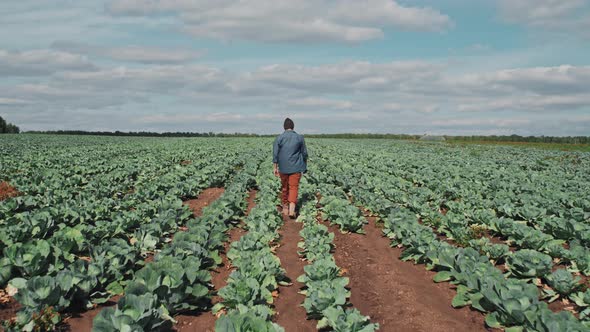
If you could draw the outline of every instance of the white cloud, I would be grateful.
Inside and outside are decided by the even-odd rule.
[[[122,47],[103,47],[90,45],[86,44],[61,41],[57,41],[52,44],[52,48],[62,51],[89,56],[105,57],[114,60],[133,62],[137,62],[147,64],[178,64],[192,62],[201,56],[203,52],[179,49],[166,49],[133,45]]]
[[[461,104],[457,106],[457,111],[470,111],[474,112],[495,111],[512,111],[535,112],[543,111],[556,112],[564,112],[583,108],[587,108],[590,103],[590,95],[586,94],[576,95],[528,95],[523,93],[522,95],[514,96],[507,96],[501,99],[495,100],[480,98],[480,101],[475,103]]]
[[[179,63],[190,62],[200,56],[199,52],[179,50],[172,50],[168,49],[166,50],[154,48],[135,46],[130,46],[126,47],[115,48],[108,50],[106,54],[113,59],[127,61],[135,61],[145,63]]]
[[[504,127],[525,126],[529,125],[533,120],[525,118],[503,119],[467,119],[463,118],[461,119],[451,119],[439,120],[433,121],[432,125],[433,124],[440,127],[468,127],[485,126]]]
[[[523,23],[535,25],[543,25],[552,22],[556,20],[565,19],[587,4],[587,0],[499,0],[499,7],[504,18],[509,21],[515,23]]]
[[[417,61],[397,61],[386,63],[374,63],[357,61],[314,66],[293,65],[282,64],[263,67],[244,76],[246,80],[251,82],[288,90],[313,91],[317,93],[349,93],[357,91],[370,92],[374,91],[403,89],[407,86],[436,80],[443,67],[437,64]]]
[[[467,131],[469,122],[456,122],[464,118],[473,122],[472,132],[500,130],[518,130],[519,122],[508,122],[514,118],[528,118],[553,123],[555,113],[572,119],[590,106],[590,67],[566,65],[551,67],[520,68],[464,74],[454,73],[449,65],[426,61],[396,61],[381,63],[353,61],[319,65],[282,64],[263,66],[253,70],[232,70],[197,64],[177,64],[134,66],[108,66],[86,70],[85,66],[70,66],[68,61],[53,61],[57,64],[43,76],[36,76],[41,82],[5,82],[0,93],[0,110],[39,128],[39,121],[19,114],[37,114],[50,123],[65,123],[87,129],[97,128],[100,115],[108,111],[108,116],[129,127],[113,129],[142,130],[191,130],[244,131],[270,131],[269,125],[289,115],[300,120],[303,128],[322,131],[345,131],[350,129],[370,131],[430,132],[455,129]],[[583,128],[590,129],[585,121],[575,125],[578,134]],[[548,132],[558,132],[559,128],[547,127]],[[56,51],[35,51],[42,55]],[[89,110],[94,110],[96,116],[88,116]],[[137,110],[128,116],[125,110]],[[54,114],[56,119],[52,120],[46,114]],[[567,134],[568,127],[563,127],[561,132]],[[83,112],[86,118],[74,112]],[[78,59],[70,54],[67,58]],[[476,121],[472,117],[486,120]]]
[[[311,108],[320,109],[318,108],[326,109],[326,108],[330,109],[343,110],[350,109],[353,107],[353,103],[349,101],[343,100],[336,100],[323,98],[309,97],[308,98],[296,99],[287,101],[287,105],[294,107],[301,108]]]
[[[0,98],[0,105],[8,106],[12,106],[25,105],[30,103],[31,102],[23,99],[7,98]]]
[[[330,41],[359,42],[367,40],[382,38],[384,33],[378,28],[352,27],[327,21],[320,19],[316,19],[309,21],[281,21],[273,22],[254,20],[247,23],[241,23],[222,21],[207,22],[207,24],[195,25],[188,25],[184,30],[190,34],[199,37],[226,40],[253,40],[265,42],[317,42]]]
[[[241,114],[222,112],[221,113],[199,114],[198,115],[192,114],[179,114],[167,115],[161,114],[142,117],[137,121],[145,123],[166,124],[174,124],[192,122],[220,122],[224,123],[229,122],[234,122],[242,120],[245,117]]]
[[[111,2],[107,8],[113,15],[178,15],[184,23],[183,30],[194,36],[225,40],[250,40],[266,42],[359,42],[383,37],[383,29],[389,27],[406,30],[433,31],[444,31],[453,25],[449,17],[432,8],[427,8],[404,6],[392,0],[259,0],[239,1],[233,0],[167,1],[145,0],[116,0]]]
[[[498,4],[501,18],[510,23],[521,24],[529,26],[536,29],[542,29],[546,31],[565,32],[572,33],[576,35],[589,36],[587,29],[590,25],[590,1],[586,0],[498,0]]]
[[[42,49],[38,50],[22,51],[12,51],[0,49],[0,75],[9,76],[28,76],[47,75],[59,71],[67,70],[90,71],[98,69],[85,57],[80,55],[65,52]]]

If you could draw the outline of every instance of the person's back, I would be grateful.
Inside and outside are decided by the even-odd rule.
[[[276,147],[275,151],[278,151],[277,160],[279,167],[279,172],[284,174],[303,173],[307,170],[306,164],[307,154],[303,136],[292,130],[286,130],[285,132],[278,136],[275,142]]]
[[[303,136],[294,131],[294,124],[292,120],[287,118],[284,124],[285,131],[275,139],[273,147],[273,156],[274,170],[275,176],[281,176],[283,213],[288,213],[290,217],[294,217],[295,213],[295,205],[297,201],[298,187],[301,175],[307,171],[307,160],[308,156],[306,147]]]

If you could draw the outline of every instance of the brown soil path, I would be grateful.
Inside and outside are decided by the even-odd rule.
[[[17,316],[15,315],[21,307],[19,303],[13,298],[8,296],[4,290],[0,290],[0,321],[9,320]]]
[[[211,312],[202,312],[200,313],[179,315],[175,318],[177,322],[175,329],[180,332],[213,332],[215,329],[215,323],[217,319]],[[224,251],[221,255],[222,259],[222,265],[212,273],[212,283],[216,292],[226,286],[228,277],[234,269],[226,255],[231,243],[240,239],[246,232],[243,228],[233,227],[228,233],[228,241],[224,245]],[[247,196],[248,206],[246,212],[246,217],[256,204],[255,199],[257,194],[257,190],[251,190]],[[213,306],[221,300],[216,294],[212,299]]]
[[[18,196],[20,193],[13,187],[7,182],[0,182],[0,201],[4,200],[9,198]]]
[[[486,331],[483,315],[467,308],[455,309],[450,305],[455,292],[448,283],[436,284],[432,279],[435,273],[425,270],[425,266],[399,260],[401,249],[390,247],[388,239],[382,236],[382,232],[375,224],[375,218],[367,218],[370,223],[364,227],[366,235],[354,234],[342,234],[335,225],[328,228],[335,233],[335,242],[336,249],[334,255],[337,264],[346,271],[350,281],[351,295],[350,302],[365,315],[370,316],[372,322],[379,322],[381,331]]]
[[[96,317],[103,308],[116,305],[119,296],[116,296],[107,303],[91,310],[75,314],[66,321],[70,331],[75,332],[87,332],[91,331],[94,317]],[[195,217],[201,216],[203,208],[209,205],[220,197],[224,193],[224,188],[209,188],[202,191],[198,198],[191,200],[185,201],[184,204],[188,205],[193,211]]]
[[[195,217],[200,217],[204,208],[212,203],[218,199],[224,192],[225,188],[208,188],[201,192],[199,196],[195,199],[185,201],[184,204],[189,206],[188,207],[192,210]]]
[[[285,328],[285,332],[298,332],[317,331],[316,326],[317,322],[312,320],[307,320],[305,310],[301,305],[305,299],[304,295],[297,293],[304,285],[296,280],[300,275],[304,274],[304,267],[306,264],[297,254],[298,249],[297,243],[302,240],[299,234],[302,228],[302,224],[284,216],[285,225],[278,231],[281,236],[280,245],[276,250],[276,254],[281,261],[282,266],[293,283],[291,286],[279,286],[279,296],[275,299],[276,323]]]

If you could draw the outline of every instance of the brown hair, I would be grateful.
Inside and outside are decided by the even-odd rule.
[[[291,129],[292,131],[294,128],[294,123],[290,118],[286,118],[284,122],[284,126],[283,126],[285,130]]]

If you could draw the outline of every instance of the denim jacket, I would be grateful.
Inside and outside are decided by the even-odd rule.
[[[273,163],[278,163],[279,172],[284,174],[303,173],[307,172],[307,162],[308,154],[303,136],[292,130],[286,130],[275,139],[273,146]]]

